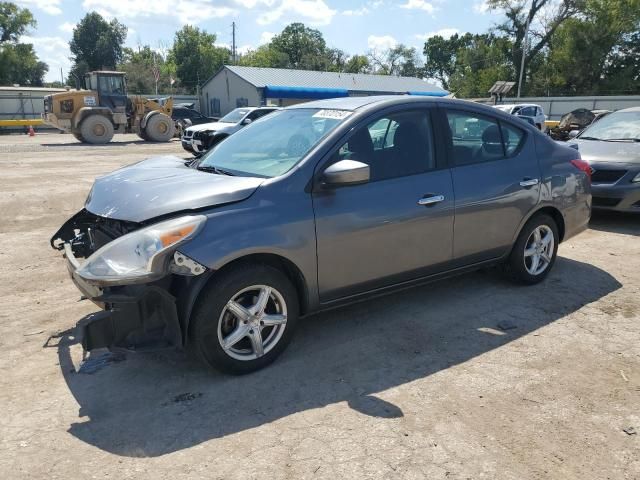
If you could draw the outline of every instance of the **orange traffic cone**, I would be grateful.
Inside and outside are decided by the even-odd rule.
[[[29,126],[28,135],[31,137],[35,136],[35,132],[32,126],[31,125]]]

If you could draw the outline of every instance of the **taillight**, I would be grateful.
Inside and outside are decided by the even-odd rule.
[[[585,161],[581,159],[575,159],[570,161],[570,163],[580,170],[586,173],[586,174],[590,181],[591,181],[592,169],[588,162]]]

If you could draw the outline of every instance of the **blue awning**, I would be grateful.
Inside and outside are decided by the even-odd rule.
[[[449,95],[449,92],[445,91],[435,91],[431,92],[427,91],[410,91],[406,94],[420,96],[442,97]]]
[[[347,89],[329,88],[315,88],[305,87],[283,86],[266,86],[264,89],[264,98],[283,98],[306,99],[325,99],[350,96]]]

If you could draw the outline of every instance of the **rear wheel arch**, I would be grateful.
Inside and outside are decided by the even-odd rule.
[[[536,211],[533,215],[541,214],[545,214],[550,216],[554,221],[558,229],[559,241],[562,242],[564,238],[565,232],[565,222],[564,217],[560,211],[556,208],[551,206],[546,206]],[[534,217],[532,215],[530,218]]]
[[[546,214],[552,218],[557,226],[559,238],[559,242],[563,241],[565,233],[565,222],[564,217],[557,207],[547,205],[535,210],[523,219],[516,232],[511,245],[515,244],[515,243],[525,225],[533,218],[537,215]]]

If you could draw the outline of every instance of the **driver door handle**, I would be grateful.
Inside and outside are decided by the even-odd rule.
[[[520,182],[520,186],[525,187],[529,187],[537,185],[539,183],[539,179],[536,178],[532,179],[526,178]]]
[[[426,206],[430,206],[441,202],[445,200],[445,197],[442,195],[431,195],[422,198],[418,200],[418,205]]]

